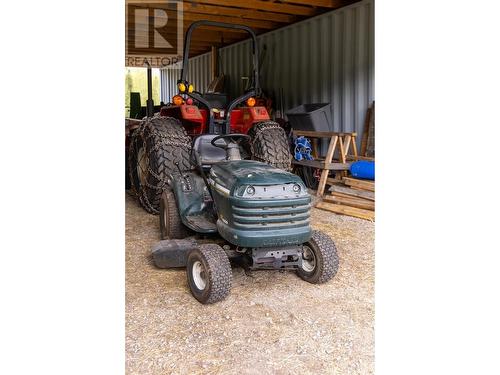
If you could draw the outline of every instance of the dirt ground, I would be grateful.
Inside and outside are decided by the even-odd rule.
[[[155,268],[149,255],[151,247],[159,238],[158,217],[145,212],[134,199],[127,195],[126,202],[126,374],[372,374],[374,370],[374,224],[368,221],[339,215],[316,209],[312,213],[313,228],[323,230],[333,238],[337,245],[340,261],[339,272],[333,280],[323,285],[312,285],[301,280],[293,272],[259,271],[248,277],[241,268],[233,268],[233,285],[230,296],[225,300],[213,305],[201,305],[190,295],[184,270],[163,270]]]

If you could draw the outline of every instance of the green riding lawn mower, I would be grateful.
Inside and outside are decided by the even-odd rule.
[[[335,244],[324,232],[312,230],[310,223],[311,197],[301,179],[291,172],[291,156],[285,132],[278,124],[270,121],[265,108],[252,108],[248,100],[260,92],[257,60],[257,40],[253,31],[245,26],[200,21],[191,25],[186,34],[183,68],[178,84],[182,101],[145,120],[132,136],[130,143],[129,169],[132,185],[143,207],[152,213],[158,213],[162,240],[153,247],[152,253],[155,264],[160,268],[186,267],[188,283],[193,296],[202,303],[212,303],[222,300],[229,294],[232,279],[231,262],[241,266],[247,270],[293,270],[304,280],[316,284],[327,282],[337,274],[339,262]],[[186,88],[190,86],[186,76],[189,41],[194,28],[202,25],[239,28],[249,32],[253,41],[254,74],[250,89],[221,108],[215,108],[207,96]],[[175,117],[175,113],[196,113],[197,106],[203,107],[198,122]],[[256,121],[262,115],[265,121]]]
[[[189,286],[194,297],[202,303],[212,303],[225,299],[231,287],[231,271],[230,260],[251,270],[267,269],[294,270],[303,279],[311,283],[323,283],[334,277],[338,268],[338,258],[334,242],[324,232],[311,230],[310,221],[311,198],[304,184],[298,176],[262,162],[241,159],[240,147],[249,140],[249,136],[242,134],[202,135],[195,139],[192,150],[193,169],[188,171],[179,170],[177,176],[172,175],[168,182],[171,188],[163,191],[160,202],[160,227],[162,239],[153,249],[153,259],[159,268],[186,267]]]

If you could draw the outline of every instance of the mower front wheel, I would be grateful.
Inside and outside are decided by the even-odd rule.
[[[339,261],[335,244],[329,236],[320,231],[313,231],[311,239],[303,245],[302,262],[302,267],[297,270],[297,274],[305,281],[315,284],[325,283],[334,277],[338,271]]]
[[[188,255],[187,266],[187,277],[189,286],[192,294],[198,301],[204,304],[211,304],[225,299],[228,295],[231,288],[232,278],[232,273],[229,260],[224,250],[218,244],[204,244],[195,249],[191,250]]]
[[[164,190],[160,199],[160,210],[159,215],[161,239],[163,240],[168,239],[183,239],[189,235],[189,229],[182,223],[176,202],[174,193],[170,190]]]

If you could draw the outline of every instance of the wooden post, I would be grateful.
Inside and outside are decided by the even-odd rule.
[[[375,103],[373,102],[372,101],[372,105],[367,109],[366,114],[363,132],[361,142],[360,156],[366,156],[370,126],[372,119],[374,108]]]
[[[344,136],[346,137],[343,139],[342,138],[341,136],[339,139],[339,159],[341,163],[346,163],[346,149],[345,149],[343,140],[344,140],[348,137],[349,137],[350,140],[350,136]],[[337,173],[336,176],[341,177],[339,176],[343,177],[347,176],[347,172],[345,171],[341,171]]]
[[[352,137],[350,135],[346,135],[344,139],[345,140],[344,147],[344,160],[345,160],[349,151],[351,143]]]
[[[329,145],[325,159],[325,164],[327,163],[331,163],[335,151],[336,145],[339,140],[339,136],[335,135],[330,138],[330,140]],[[321,176],[318,187],[317,194],[318,197],[322,197],[324,192],[329,173],[329,169],[324,169],[321,174]]]
[[[354,134],[352,137],[352,146],[354,158],[354,160],[358,160],[358,156],[356,140],[356,136]]]
[[[217,47],[213,46],[211,48],[211,62],[212,66],[211,73],[211,81],[213,81],[218,75],[218,58]]]

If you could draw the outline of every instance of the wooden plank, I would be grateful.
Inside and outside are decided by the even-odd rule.
[[[290,14],[306,16],[312,16],[317,14],[317,9],[312,7],[288,4],[286,3],[277,3],[268,1],[256,0],[235,1],[233,0],[185,0],[192,3],[217,5],[218,6],[227,6],[248,9],[270,11],[270,12]],[[146,6],[150,4],[157,4],[161,5],[165,4],[165,0],[127,0],[126,4],[134,4]]]
[[[361,156],[348,155],[347,158],[347,160],[362,160],[371,161],[375,161],[375,158],[371,157]]]
[[[361,142],[361,147],[360,152],[361,156],[365,156],[367,145],[368,135],[369,131],[369,127],[373,103],[366,111],[362,137]]]
[[[349,135],[345,135],[340,137],[339,138],[339,159],[341,163],[346,163],[346,153],[344,145],[344,142],[347,137],[351,137]],[[339,174],[343,177],[347,176],[347,172],[345,171],[343,171]]]
[[[364,156],[375,157],[375,102],[373,102],[372,111],[369,127],[367,143],[366,150]]]
[[[340,138],[336,135],[332,136],[331,136],[328,149],[326,155],[325,159],[325,163],[331,163],[333,155],[335,151],[337,143]],[[323,195],[327,180],[329,174],[329,170],[328,169],[324,169],[321,174],[317,192],[317,196],[321,197]]]
[[[309,16],[316,15],[317,9],[306,6],[294,5],[283,3],[279,3],[266,1],[256,0],[235,1],[233,0],[196,0],[195,3],[202,3],[222,6],[226,6],[250,9],[255,9],[280,13],[300,15]],[[152,0],[155,1],[164,2],[164,0]],[[145,1],[152,1],[150,0],[142,0]],[[188,1],[194,2],[192,0]]]
[[[345,150],[343,140],[341,136],[339,139],[339,160],[343,163],[347,162],[346,161],[345,154]]]
[[[255,29],[274,29],[283,26],[282,24],[273,21],[269,21],[265,19],[258,20],[241,18],[239,17],[226,16],[222,17],[214,15],[203,14],[193,13],[188,13],[184,12],[183,19],[189,21],[196,21],[205,20],[237,24],[245,25]]]
[[[363,156],[367,156],[367,152],[370,132],[373,125],[373,121],[375,105],[375,102],[373,101],[370,107],[367,109],[365,119],[364,127],[362,136],[361,145],[360,155]]]
[[[357,145],[356,143],[357,139],[356,139],[357,137],[356,136],[352,136],[352,143],[353,155],[356,159],[358,156]]]
[[[346,4],[341,0],[306,0],[308,1],[302,0],[286,0],[287,3],[292,3],[301,5],[306,4],[307,4],[320,7],[333,8],[337,8],[342,6]]]
[[[320,179],[316,195],[321,198],[323,194],[326,186],[326,180],[328,179],[329,171],[330,170],[322,170]]]
[[[299,161],[295,160],[292,160],[292,163],[296,165],[300,165],[314,168],[325,169],[330,170],[345,171],[349,170],[352,163],[348,162],[344,163],[337,163],[335,162],[331,163],[327,163],[323,160],[303,160]]]
[[[375,202],[373,201],[358,198],[341,196],[339,195],[333,195],[331,196],[326,196],[322,199],[325,201],[349,206],[368,210],[375,211]]]
[[[352,207],[336,204],[325,202],[319,202],[316,206],[317,208],[325,210],[336,213],[355,217],[368,220],[374,221],[375,217],[375,212],[370,210],[361,209],[361,208]]]
[[[350,186],[353,187],[359,188],[364,190],[375,191],[375,182],[373,181],[355,179],[355,178],[344,177],[343,179],[345,184]]]
[[[348,187],[333,185],[330,189],[335,193],[340,193],[355,197],[362,198],[374,201],[375,199],[375,193],[371,191],[361,190],[356,190]]]
[[[369,200],[361,198],[358,198],[351,195],[349,195],[342,193],[335,192],[331,192],[331,196],[332,195],[340,197],[349,198],[354,198],[359,199],[365,201],[369,201]],[[324,196],[327,197],[327,195]]]
[[[346,158],[350,148],[351,144],[352,136],[350,135],[346,135],[344,139],[344,161],[345,159]]]
[[[269,12],[263,12],[259,10],[224,7],[211,5],[201,4],[198,3],[194,4],[184,1],[183,4],[183,11],[186,12],[207,14],[221,16],[232,16],[253,19],[262,19],[279,22],[288,23],[296,22],[298,17],[286,14]],[[168,7],[168,5],[160,6],[161,7]]]
[[[327,181],[327,185],[335,185],[342,184],[343,186],[343,181],[341,179],[337,178],[328,178]]]
[[[194,31],[193,36],[194,39],[198,38],[198,34],[206,33],[204,31],[224,33],[224,35],[230,35],[244,38],[248,38],[248,34],[245,30],[239,29],[231,29],[214,26],[201,26]],[[126,22],[127,29],[130,33],[131,30],[150,30],[149,23],[145,23],[142,21],[137,21],[132,17],[131,19],[127,19]],[[172,23],[162,28],[161,33],[177,33],[177,23]],[[193,22],[189,20],[183,20],[183,32],[185,32]],[[165,23],[167,19],[163,17],[157,17],[159,23]],[[257,30],[253,27],[254,31]],[[182,35],[182,36],[184,40],[184,35]]]
[[[283,26],[282,24],[271,20],[263,16],[259,19],[242,18],[241,15],[233,16],[226,15],[226,16],[215,15],[187,12],[183,12],[183,21],[194,21],[205,20],[238,24],[242,24],[257,29],[271,29]],[[141,6],[137,4],[128,4],[127,11],[138,9],[163,9],[166,11],[170,7],[167,5]],[[167,25],[169,18],[167,15],[156,15],[154,18],[158,24]],[[137,22],[133,23],[137,25]]]

